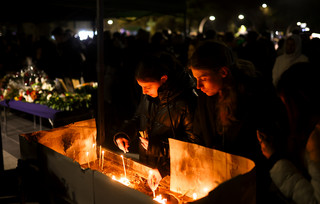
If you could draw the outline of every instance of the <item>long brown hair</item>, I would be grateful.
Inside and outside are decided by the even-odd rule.
[[[217,128],[218,132],[222,134],[229,127],[232,122],[236,120],[235,113],[236,108],[237,110],[237,95],[233,77],[233,74],[235,65],[233,56],[231,50],[226,46],[222,43],[215,41],[205,41],[199,45],[191,57],[188,66],[194,69],[203,70],[211,70],[214,72],[218,73],[221,68],[223,67],[227,68],[229,72],[227,77],[223,78],[223,87],[219,94],[218,101],[215,108],[217,112]]]

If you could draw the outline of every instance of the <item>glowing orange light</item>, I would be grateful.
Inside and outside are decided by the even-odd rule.
[[[89,152],[86,152],[87,158],[87,162],[89,169],[90,167],[89,156]]]
[[[210,190],[206,187],[202,189],[204,190],[203,191],[206,193],[210,192],[208,191]]]
[[[102,151],[102,160],[101,167],[103,171],[104,159],[104,151]]]
[[[126,171],[125,167],[124,158],[122,154],[121,156],[123,164],[124,172],[126,178]]]
[[[161,197],[163,196],[161,194],[157,196],[152,200],[154,200],[162,204],[166,204],[167,203],[167,199]]]
[[[195,193],[193,193],[193,200],[196,200],[197,198],[197,194]]]
[[[121,179],[116,179],[116,178],[113,174],[112,179],[121,183],[127,186],[131,185],[130,184],[130,183],[129,179],[128,179],[124,177],[119,178]]]

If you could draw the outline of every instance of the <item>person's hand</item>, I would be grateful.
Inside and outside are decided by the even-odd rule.
[[[125,138],[119,138],[115,140],[117,141],[116,142],[117,144],[119,149],[123,151],[125,153],[129,152],[128,147],[129,149],[129,141]]]
[[[258,130],[257,131],[257,138],[260,144],[261,148],[261,150],[264,156],[268,159],[270,158],[273,153],[274,155],[275,150],[271,142],[268,141],[267,138],[266,134],[263,133]]]
[[[151,190],[154,192],[157,188],[159,184],[162,179],[162,177],[159,171],[157,170],[159,169],[153,169],[149,171],[148,180],[148,184]]]
[[[138,137],[140,138],[142,147],[146,150],[148,149],[148,142],[149,144],[148,139],[142,137]]]

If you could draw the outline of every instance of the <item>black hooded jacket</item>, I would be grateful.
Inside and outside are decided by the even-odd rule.
[[[126,136],[129,140],[133,140],[139,136],[139,131],[147,131],[149,143],[148,146],[148,150],[146,150],[139,144],[139,156],[141,162],[153,168],[157,168],[160,172],[162,176],[169,175],[170,171],[169,149],[168,138],[172,138],[193,143],[199,143],[199,140],[192,133],[192,124],[195,107],[196,107],[197,97],[194,87],[194,82],[187,72],[183,71],[175,76],[168,79],[166,83],[161,86],[158,90],[158,97],[154,98],[143,94],[135,115],[131,120],[126,123],[122,129],[116,134],[114,139]]]

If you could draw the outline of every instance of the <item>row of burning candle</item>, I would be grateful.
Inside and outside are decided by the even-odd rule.
[[[99,147],[99,157],[98,159],[99,163],[99,167],[102,171],[103,170],[104,162],[104,155],[105,151],[103,151],[101,145]],[[89,151],[86,152],[87,160],[87,164],[90,169],[90,162],[89,155]],[[96,145],[95,143],[91,146],[93,146],[94,152],[96,152]]]
[[[125,177],[121,177],[120,179],[116,179],[116,177],[114,176],[112,176],[112,179],[117,181],[127,186],[131,185],[130,184],[129,178],[128,180],[127,178],[125,164],[123,155],[121,155],[123,165],[124,173]],[[104,160],[104,155],[105,151],[103,151],[101,145],[99,147],[99,157],[98,159],[99,163],[99,167],[102,171],[103,170]],[[153,200],[154,200],[160,203],[165,204],[167,203],[167,199],[164,198],[163,199],[161,194],[157,196],[155,194],[155,189],[151,191],[153,191]],[[90,167],[90,165],[89,152],[86,152],[87,158],[87,162],[89,169]],[[96,153],[96,145],[94,142],[93,147],[93,148]],[[152,171],[149,171],[149,174],[152,174]]]

